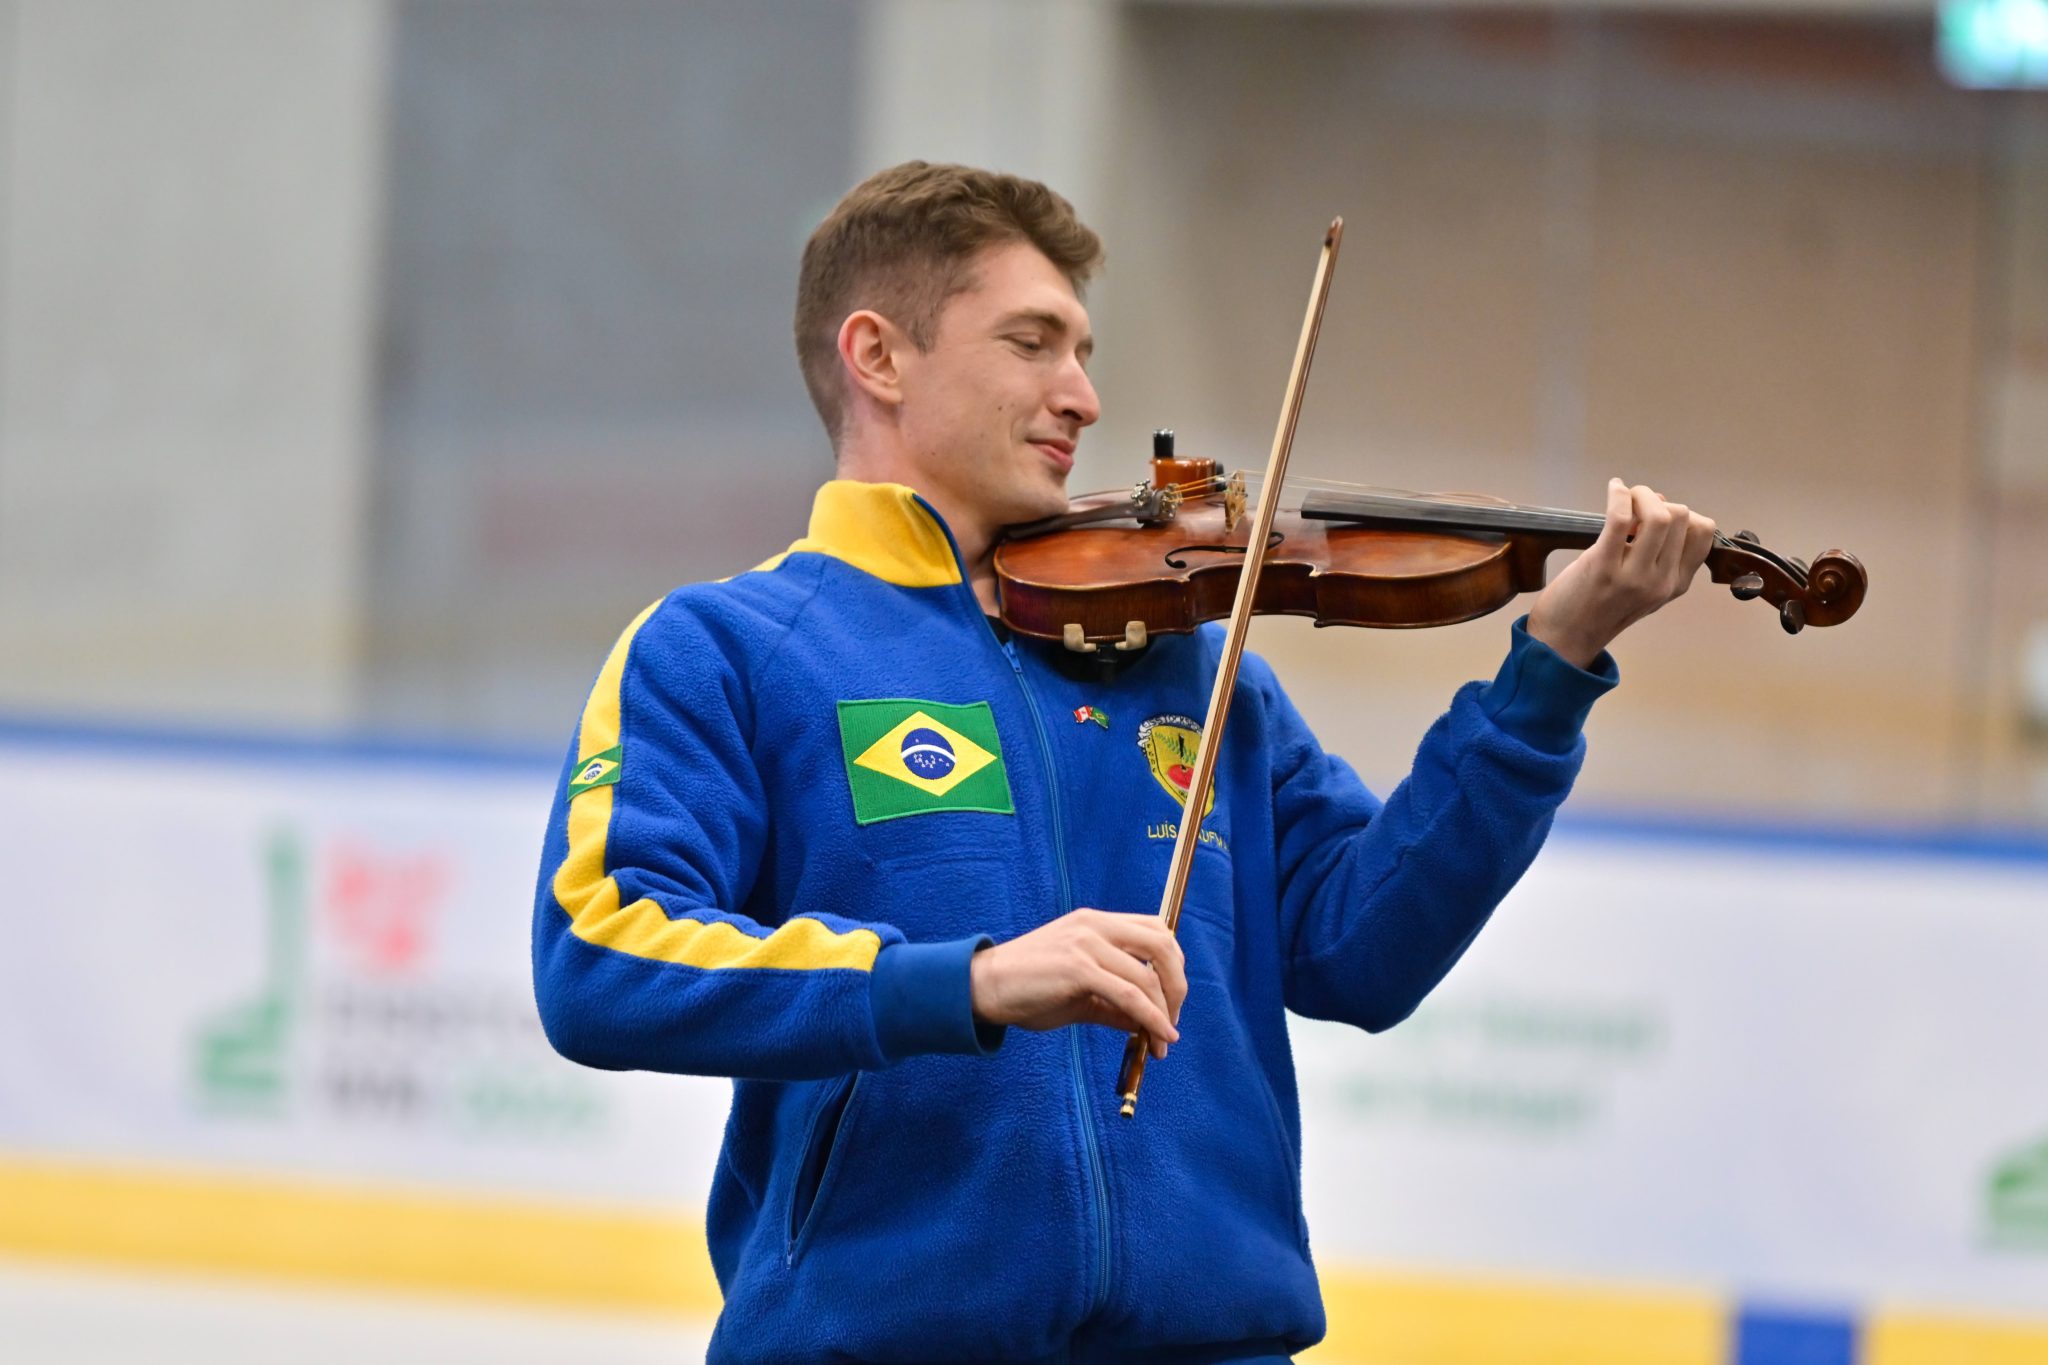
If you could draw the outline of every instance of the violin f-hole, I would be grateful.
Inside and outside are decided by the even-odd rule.
[[[1249,548],[1245,546],[1222,544],[1192,544],[1177,547],[1164,553],[1164,563],[1175,570],[1187,568],[1186,560],[1178,557],[1195,552],[1206,552],[1246,554]],[[1277,531],[1268,533],[1266,548],[1268,554],[1285,540],[1284,533]]]

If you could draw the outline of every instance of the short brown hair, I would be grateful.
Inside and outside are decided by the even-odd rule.
[[[837,349],[838,330],[848,315],[861,308],[873,309],[901,327],[921,351],[933,345],[938,318],[947,299],[971,286],[966,263],[982,247],[1027,240],[1065,274],[1078,294],[1104,258],[1099,236],[1079,221],[1070,202],[1038,181],[963,166],[910,161],[874,174],[848,193],[810,236],[802,255],[795,314],[795,342],[806,387],[836,446],[844,424],[846,397]]]

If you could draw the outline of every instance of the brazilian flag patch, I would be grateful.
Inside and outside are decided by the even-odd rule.
[[[582,761],[571,778],[567,788],[566,799],[572,799],[593,788],[616,784],[621,776],[621,746],[614,746]]]
[[[1015,813],[992,711],[986,702],[952,705],[912,699],[839,701],[838,716],[847,773],[857,822],[864,825],[905,816],[946,811]]]

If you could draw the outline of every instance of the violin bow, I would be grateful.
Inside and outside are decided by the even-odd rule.
[[[1169,932],[1175,933],[1208,800],[1264,558],[1328,294],[1342,235],[1343,220],[1334,218],[1324,238],[1264,480],[1218,668],[1177,833],[1159,913]],[[1128,1037],[1116,1085],[1122,1117],[1133,1117],[1149,1049],[1149,1039],[1141,1029]]]

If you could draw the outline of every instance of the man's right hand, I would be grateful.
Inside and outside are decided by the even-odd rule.
[[[1187,990],[1183,954],[1175,938],[1157,916],[1080,908],[1015,939],[974,953],[970,962],[973,1015],[985,1022],[1042,1031],[1078,1022],[1101,1024],[1127,1032],[1142,1031],[1151,1039],[1154,1057],[1164,1058],[1169,1042],[1178,1040],[1177,1021]]]

